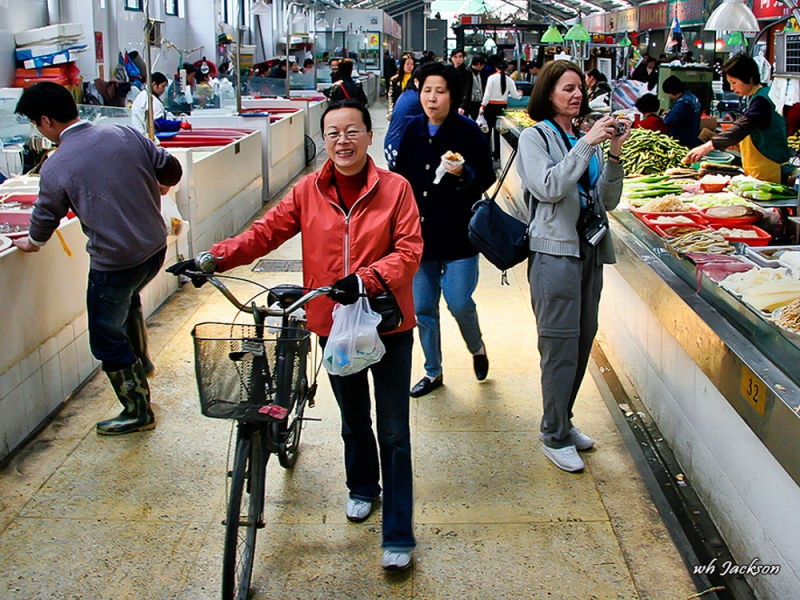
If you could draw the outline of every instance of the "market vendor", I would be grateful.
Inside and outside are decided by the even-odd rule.
[[[181,121],[174,118],[172,114],[167,112],[160,98],[167,89],[168,79],[163,73],[155,72],[151,76],[151,80],[153,115],[155,132],[165,132],[178,131],[181,126]],[[148,100],[148,90],[142,90],[135,99],[131,108],[131,119],[133,127],[146,135],[148,132],[147,116]]]
[[[758,65],[753,59],[743,54],[738,54],[724,63],[723,72],[735,94],[747,97],[747,109],[731,128],[714,136],[711,140],[692,149],[684,161],[688,163],[694,163],[713,150],[722,150],[738,143],[740,150],[745,174],[764,181],[781,183],[781,165],[787,162],[791,155],[787,140],[787,128],[785,118],[777,112],[773,103],[768,94],[769,89],[761,85]]]

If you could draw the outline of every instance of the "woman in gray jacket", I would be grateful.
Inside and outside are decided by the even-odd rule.
[[[544,410],[539,433],[543,454],[562,470],[573,472],[583,470],[584,464],[577,451],[590,449],[595,441],[572,425],[574,402],[588,363],[591,347],[596,333],[603,265],[616,262],[606,212],[616,207],[620,198],[624,173],[620,157],[621,149],[630,132],[630,122],[625,118],[603,117],[583,137],[573,125],[574,119],[589,113],[585,81],[580,67],[568,61],[554,61],[546,65],[539,74],[528,107],[529,115],[539,123],[520,135],[517,167],[523,183],[525,200],[531,211],[529,230],[530,248],[529,275],[532,303],[537,322]],[[601,144],[609,139],[611,144],[606,162]]]

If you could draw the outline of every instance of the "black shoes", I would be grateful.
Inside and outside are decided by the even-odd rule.
[[[489,363],[487,356],[484,354],[477,354],[473,356],[473,364],[474,370],[476,377],[479,381],[484,381],[488,375]]]
[[[441,374],[432,380],[426,376],[421,379],[416,385],[411,388],[410,395],[411,397],[416,398],[426,395],[435,389],[443,385],[443,376]]]

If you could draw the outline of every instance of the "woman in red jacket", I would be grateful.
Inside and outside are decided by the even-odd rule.
[[[347,305],[358,300],[358,277],[362,280],[369,297],[386,291],[379,279],[383,279],[396,297],[405,319],[398,329],[381,337],[387,351],[381,361],[370,367],[373,376],[377,422],[377,446],[372,428],[367,370],[348,376],[330,376],[331,386],[340,408],[345,452],[346,482],[351,496],[346,508],[347,519],[357,522],[367,520],[380,493],[379,466],[383,482],[383,567],[392,571],[409,568],[415,541],[413,530],[413,501],[408,389],[410,382],[413,330],[415,325],[412,280],[419,267],[423,247],[419,214],[410,184],[400,176],[377,167],[366,153],[373,140],[369,110],[353,99],[331,104],[322,116],[323,136],[329,159],[319,171],[304,177],[278,205],[269,211],[246,232],[212,246],[211,251],[217,259],[219,272],[249,263],[269,253],[299,233],[303,233],[302,259],[305,288],[334,285],[333,299],[322,296],[306,305],[308,328],[319,335],[324,346],[330,333],[334,300]]]

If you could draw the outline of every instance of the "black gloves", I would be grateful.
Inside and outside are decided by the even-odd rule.
[[[329,297],[343,305],[349,305],[355,303],[361,295],[359,292],[359,281],[357,275],[353,273],[334,283],[331,290],[328,294]]]
[[[166,269],[167,272],[176,276],[184,275],[188,272],[199,272],[194,258],[183,261],[179,262],[171,266]],[[207,281],[207,277],[198,275],[188,275],[190,278],[194,287],[199,288],[203,286]]]

